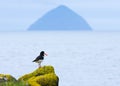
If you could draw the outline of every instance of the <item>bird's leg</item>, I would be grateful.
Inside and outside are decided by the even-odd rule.
[[[41,63],[38,63],[38,67],[41,68]]]

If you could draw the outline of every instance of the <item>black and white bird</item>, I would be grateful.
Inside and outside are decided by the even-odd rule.
[[[44,59],[45,58],[43,57],[48,55],[43,51],[41,51],[39,56],[37,56],[35,60],[32,61],[38,63],[38,66],[41,67],[41,63]]]

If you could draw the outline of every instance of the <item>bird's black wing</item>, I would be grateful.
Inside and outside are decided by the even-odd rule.
[[[34,62],[40,60],[40,56],[39,56],[34,60],[32,61]]]

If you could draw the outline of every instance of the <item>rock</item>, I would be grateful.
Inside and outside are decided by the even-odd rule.
[[[0,82],[5,81],[16,81],[16,79],[12,76],[8,74],[0,74]]]
[[[28,85],[33,86],[58,86],[59,80],[58,76],[56,75],[53,67],[51,66],[45,66],[40,68],[39,68],[34,71],[31,73],[25,75],[19,78],[18,81],[23,81],[27,83]]]
[[[35,22],[29,26],[28,30],[34,30],[32,31],[37,30],[81,30],[79,31],[83,30],[81,31],[85,30],[83,31],[87,30],[92,31],[92,29],[85,19],[81,16],[79,15],[75,12],[66,6],[62,5],[59,6],[53,9],[48,12],[43,16],[40,18]]]
[[[14,77],[8,74],[0,74],[0,86],[4,86],[5,83],[8,82],[6,83],[11,82],[15,82],[16,80]]]
[[[56,75],[53,67],[51,66],[45,66],[40,68],[39,68],[34,71],[31,73],[25,75],[21,77],[17,80],[12,76],[7,74],[0,74],[0,86],[58,86],[59,80],[58,76]]]

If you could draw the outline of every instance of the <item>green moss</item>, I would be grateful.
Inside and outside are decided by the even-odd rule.
[[[0,74],[0,86],[26,86],[24,82],[19,82],[12,76],[8,74]]]
[[[34,76],[38,76],[50,73],[55,73],[54,70],[55,69],[51,66],[46,66],[39,68],[34,71],[34,72],[27,74],[23,76],[18,79],[18,80],[22,81],[21,80],[25,81]]]
[[[28,83],[32,86],[41,86],[39,85],[44,86],[58,86],[58,77],[53,73],[49,73],[51,74],[48,74],[36,77],[33,77],[28,80]]]
[[[54,71],[54,68],[51,66],[45,66],[41,68],[39,68],[33,72],[25,75],[21,77],[17,80],[22,81],[28,82],[27,83],[31,86],[58,86],[58,81],[59,81],[57,76]]]
[[[16,81],[16,79],[12,76],[8,74],[0,74],[0,78],[6,78],[7,81]]]
[[[14,82],[16,81],[11,81],[3,83],[0,85],[1,86],[26,86],[26,83],[22,82],[16,82],[18,81]]]
[[[58,86],[58,84],[59,80],[57,75],[55,74],[54,69],[52,66],[46,66],[39,68],[34,71],[31,73],[25,75],[21,77],[17,80],[12,76],[8,74],[0,74],[0,86]]]

